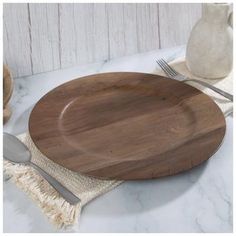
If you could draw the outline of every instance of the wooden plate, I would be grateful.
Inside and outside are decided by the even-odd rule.
[[[93,75],[73,80],[56,88],[44,96],[36,105],[31,114],[29,122],[29,132],[34,142],[41,152],[53,161],[71,170],[95,177],[109,179],[146,179],[175,174],[189,169],[205,161],[215,153],[222,141],[225,133],[225,119],[221,111],[211,98],[200,91],[186,84],[157,75],[123,72],[125,73],[109,73]]]

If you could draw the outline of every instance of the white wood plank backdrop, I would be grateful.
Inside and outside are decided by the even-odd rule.
[[[201,17],[201,4],[187,3],[177,3],[173,4],[169,3],[103,3],[62,3],[58,4],[50,3],[5,3],[3,7],[3,40],[4,62],[11,68],[14,77],[18,77],[65,68],[81,64],[94,62],[137,53],[144,52],[161,48],[172,47],[186,43],[190,32],[194,24]]]

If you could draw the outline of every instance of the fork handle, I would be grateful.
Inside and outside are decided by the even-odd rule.
[[[203,81],[201,81],[193,79],[186,79],[181,82],[186,82],[190,81],[195,82],[204,86],[212,90],[228,99],[233,102],[233,95],[230,94],[226,92],[221,90],[221,89],[215,87]]]

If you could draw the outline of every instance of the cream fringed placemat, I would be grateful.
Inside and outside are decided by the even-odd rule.
[[[19,164],[13,164],[5,160],[4,161],[4,171],[18,187],[25,191],[39,206],[52,223],[59,227],[63,227],[75,224],[78,220],[82,207],[87,203],[98,196],[118,186],[123,181],[109,180],[101,180],[85,176],[69,170],[53,162],[41,153],[34,144],[28,133],[25,133],[17,137],[30,149],[32,156],[32,161],[52,176],[58,180],[61,184],[65,186],[81,200],[79,204],[72,206],[62,198],[56,190],[49,185],[37,171],[30,167]]]
[[[35,170],[29,167],[18,164],[13,164],[7,161],[4,161],[4,170],[6,174],[10,176],[12,181],[20,188],[28,194],[39,206],[52,223],[59,227],[67,226],[75,224],[78,220],[82,207],[93,199],[114,188],[123,182],[120,181],[101,180],[81,175],[56,164],[44,156],[36,147],[32,141],[28,133],[25,133],[17,137],[26,144],[30,148],[32,155],[32,161],[38,165],[43,169],[50,174],[65,186],[78,197],[81,199],[81,203],[73,206],[66,202]],[[193,83],[192,85],[202,90],[213,98],[226,116],[228,114],[232,111],[233,103],[212,91]],[[232,74],[227,77],[219,80],[204,80],[227,92],[232,93],[233,88],[232,83]],[[177,71],[191,78],[200,79],[191,75],[185,65],[184,59],[179,59],[171,63]],[[160,70],[153,72],[157,74],[163,75],[163,71]]]

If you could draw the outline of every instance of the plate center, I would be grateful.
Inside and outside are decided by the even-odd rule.
[[[137,159],[154,152],[158,154],[167,150],[172,145],[178,145],[179,140],[183,137],[190,136],[194,131],[194,123],[195,119],[194,114],[191,109],[186,105],[174,103],[171,97],[162,96],[161,94],[149,94],[120,90],[115,90],[82,97],[78,97],[68,103],[61,114],[59,121],[59,128],[63,137],[68,144],[88,155],[102,156],[115,159],[120,157],[128,159]],[[165,141],[172,139],[172,144]]]

